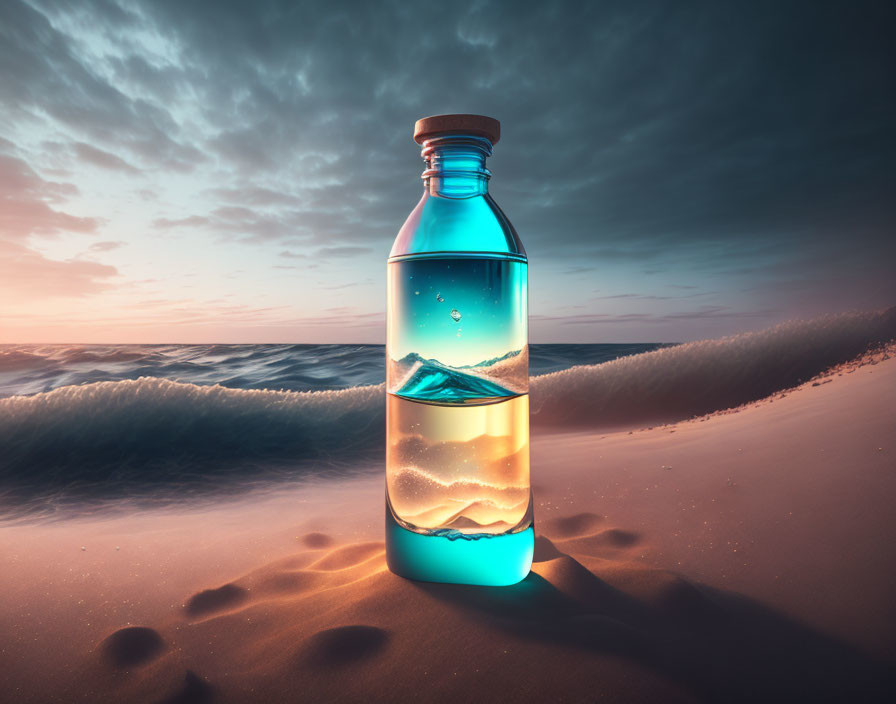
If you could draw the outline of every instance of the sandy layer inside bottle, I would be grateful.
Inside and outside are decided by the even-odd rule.
[[[388,394],[387,490],[392,511],[398,522],[410,530],[432,532],[454,531],[464,534],[498,534],[525,529],[530,523],[529,443],[528,438],[528,395],[521,395],[482,405],[442,405],[408,400],[396,395]]]

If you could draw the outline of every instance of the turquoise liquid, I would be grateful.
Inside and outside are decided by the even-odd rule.
[[[392,573],[420,581],[491,586],[509,586],[523,580],[530,571],[534,547],[534,528],[531,526],[521,532],[497,536],[467,537],[450,537],[411,531],[398,524],[391,512],[387,510],[386,527],[387,563]]]
[[[393,572],[417,580],[488,585],[509,585],[524,579],[530,569],[534,544],[529,466],[527,307],[527,264],[520,259],[469,253],[406,257],[389,263],[389,317],[387,355],[387,506],[386,527],[387,561]]]

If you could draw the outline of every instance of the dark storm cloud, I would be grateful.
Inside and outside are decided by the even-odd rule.
[[[199,90],[209,123],[221,127],[205,146],[244,171],[286,170],[301,187],[327,186],[316,202],[325,208],[358,212],[357,238],[389,238],[414,198],[411,176],[420,168],[407,132],[421,113],[471,109],[498,115],[505,123],[505,142],[495,150],[495,190],[532,248],[559,256],[585,250],[599,258],[639,258],[708,242],[759,261],[788,253],[807,238],[827,241],[846,228],[867,241],[883,244],[892,227],[894,93],[890,85],[892,11],[882,2],[847,6],[823,3],[656,5],[634,7],[627,3],[513,3],[478,3],[464,7],[399,3],[214,3],[204,8],[194,3],[162,2],[142,6],[158,30],[179,36],[186,65],[205,67],[207,78]],[[775,240],[779,252],[763,256],[740,248],[758,240]],[[336,222],[315,221],[314,228],[334,227]]]
[[[8,119],[27,121],[34,113],[45,114],[67,127],[81,133],[98,144],[130,152],[148,163],[174,170],[187,170],[204,157],[194,146],[176,141],[181,128],[161,102],[127,95],[116,87],[99,71],[89,46],[84,46],[53,24],[54,12],[71,11],[72,15],[66,17],[74,26],[89,25],[114,41],[122,32],[140,27],[143,19],[107,2],[78,4],[73,6],[52,4],[40,9],[14,0],[0,4],[0,65],[5,79],[0,83],[0,102]]]
[[[467,7],[400,3],[187,2],[146,2],[129,11],[107,3],[81,5],[83,20],[102,23],[111,38],[136,27],[150,27],[180,46],[179,69],[157,68],[138,55],[117,62],[115,67],[154,101],[129,100],[96,75],[40,12],[6,3],[5,65],[21,67],[5,85],[4,99],[24,108],[38,104],[64,122],[115,137],[148,157],[197,147],[173,142],[180,129],[163,105],[180,89],[192,91],[211,129],[203,148],[245,172],[294,170],[292,180],[308,187],[338,181],[327,202],[351,198],[351,208],[373,213],[376,224],[396,223],[411,197],[414,148],[407,135],[420,113],[474,108],[503,118],[507,145],[494,159],[504,201],[525,224],[533,243],[549,235],[552,243],[584,248],[621,239],[657,242],[748,237],[773,225],[791,231],[864,210],[864,225],[882,225],[882,203],[892,149],[893,92],[889,85],[888,9],[882,4],[839,6],[822,3],[736,6],[599,3],[513,3],[476,3]],[[382,199],[382,208],[357,201],[355,186]],[[43,8],[51,18],[59,7],[47,2]]]

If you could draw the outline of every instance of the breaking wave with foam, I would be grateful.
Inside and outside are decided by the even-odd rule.
[[[67,386],[28,396],[0,397],[0,485],[9,497],[55,491],[122,494],[152,487],[217,486],[224,480],[271,473],[292,477],[350,473],[364,467],[379,469],[384,438],[385,402],[383,384],[332,390],[303,392],[229,388],[145,377]],[[873,345],[896,339],[896,308],[885,312],[845,314],[783,324],[765,331],[668,347],[599,364],[579,366],[531,378],[532,425],[535,432],[562,429],[601,429],[679,420],[756,400],[806,380],[832,366],[852,359]]]
[[[853,359],[872,347],[896,339],[896,311],[895,307],[882,312],[830,315],[810,320],[791,321],[762,331],[688,343],[622,358],[597,365],[581,366],[532,378],[530,384],[532,422],[534,427],[552,428],[613,427],[681,420],[765,398],[777,391],[797,385],[836,365]]]

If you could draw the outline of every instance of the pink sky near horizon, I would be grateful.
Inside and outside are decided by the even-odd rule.
[[[248,248],[242,242],[217,239],[215,232],[192,239],[193,231],[150,232],[148,236],[133,237],[100,202],[93,208],[76,181],[90,183],[95,165],[69,163],[68,181],[48,181],[37,175],[23,159],[0,159],[0,187],[17,206],[0,214],[0,297],[0,343],[352,343],[384,342],[386,247],[358,247],[356,252],[331,256],[318,245],[303,250],[303,242]],[[771,294],[751,296],[751,308],[736,310],[713,293],[706,277],[699,284],[668,284],[657,296],[654,282],[645,277],[630,285],[630,267],[598,262],[582,271],[569,270],[568,264],[533,260],[530,267],[530,337],[533,342],[632,342],[683,341],[759,329],[793,317],[808,317],[826,312],[807,297],[791,296],[797,304],[784,309],[774,307]],[[408,201],[413,203],[416,173],[408,173]],[[613,293],[640,286],[651,285],[644,293]],[[866,308],[882,307],[869,295]],[[607,281],[606,296],[594,284]],[[400,223],[405,214],[396,212],[395,223]],[[699,304],[682,310],[682,302]]]

